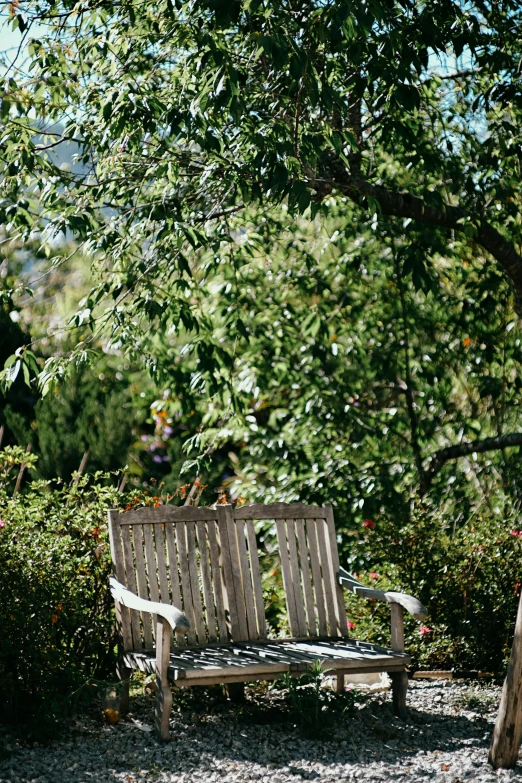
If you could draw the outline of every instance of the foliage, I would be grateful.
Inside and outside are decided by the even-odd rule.
[[[353,712],[356,703],[364,698],[353,690],[340,693],[333,692],[329,687],[325,687],[325,681],[332,672],[325,672],[321,670],[321,661],[310,665],[309,670],[298,678],[285,674],[273,684],[272,688],[283,692],[289,708],[290,718],[298,727],[304,738],[325,739],[329,737],[335,724]]]
[[[464,514],[449,513],[453,506],[433,507],[422,505],[413,508],[409,516],[401,519],[384,515],[375,518],[374,527],[366,527],[345,546],[340,560],[365,583],[384,590],[400,590],[418,596],[428,609],[429,617],[422,626],[406,614],[405,621],[406,646],[413,656],[413,666],[423,669],[477,669],[497,673],[502,672],[509,656],[513,631],[513,623],[520,595],[520,532],[518,528],[518,511],[507,506],[500,516],[482,509],[467,519]],[[349,596],[348,611],[353,627],[353,636],[382,644],[389,644],[389,608],[379,602],[368,602]]]
[[[117,507],[122,501],[115,488],[112,475],[98,473],[93,480],[83,476],[77,485],[69,486],[62,484],[52,490],[48,482],[33,482],[24,493],[11,498],[6,474],[16,455],[13,450],[5,449],[0,455],[3,476],[0,491],[0,570],[2,585],[2,599],[0,613],[0,675],[2,682],[0,697],[0,714],[4,720],[15,720],[30,726],[31,731],[41,735],[65,719],[71,694],[90,678],[113,677],[117,644],[108,585],[110,569],[106,515],[108,507]],[[24,456],[20,449],[19,460]]]
[[[91,258],[98,282],[81,303],[72,323],[92,330],[134,355],[144,355],[152,371],[156,372],[155,356],[141,348],[154,332],[213,332],[202,312],[197,271],[209,281],[224,266],[237,269],[233,259],[222,252],[232,237],[239,240],[251,220],[260,234],[266,209],[283,202],[288,206],[287,227],[295,214],[329,213],[331,193],[354,205],[358,216],[386,215],[406,219],[402,227],[409,246],[416,238],[416,221],[424,223],[431,242],[439,243],[453,268],[462,264],[461,245],[475,259],[484,247],[521,294],[522,264],[517,249],[520,238],[520,96],[517,87],[521,40],[514,32],[522,10],[516,0],[496,4],[434,0],[425,3],[377,0],[371,6],[309,1],[295,10],[291,4],[183,2],[123,0],[79,8],[67,2],[20,1],[12,21],[26,37],[26,63],[13,62],[1,109],[5,152],[1,221],[23,238],[40,228],[45,251],[53,264],[52,236],[71,235]],[[228,349],[215,340],[196,339],[194,349],[216,388],[224,386],[223,370],[233,361],[235,341],[247,337],[232,289]],[[63,357],[49,357],[39,379],[44,392],[62,371]],[[409,251],[408,262],[419,281],[424,277],[423,262]],[[82,335],[76,355],[87,353],[93,337]],[[203,269],[198,264],[197,248],[209,250]],[[68,150],[73,165],[61,165]]]

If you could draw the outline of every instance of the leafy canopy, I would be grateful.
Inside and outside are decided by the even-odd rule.
[[[24,237],[39,228],[52,259],[51,236],[72,235],[97,267],[98,283],[77,313],[72,324],[87,326],[128,350],[137,350],[149,328],[195,330],[205,327],[194,277],[198,249],[207,249],[205,278],[209,280],[223,262],[220,248],[255,215],[264,214],[270,202],[287,202],[290,215],[328,212],[328,195],[343,194],[360,209],[428,223],[455,263],[461,260],[452,250],[448,229],[464,234],[472,249],[480,244],[495,257],[519,296],[522,291],[522,264],[516,248],[520,240],[519,177],[521,100],[517,86],[521,46],[517,30],[522,12],[518,1],[460,3],[444,0],[421,2],[275,2],[155,1],[21,2],[12,13],[27,42],[27,62],[10,64],[2,100],[3,181],[1,187],[0,220]],[[44,388],[55,376],[62,361],[51,359],[39,379]],[[216,348],[210,358],[217,370],[222,359]],[[237,335],[241,339],[241,320],[236,319]],[[72,166],[62,163],[74,154]],[[86,351],[88,339],[77,350]]]

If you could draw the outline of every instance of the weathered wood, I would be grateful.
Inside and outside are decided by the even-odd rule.
[[[187,537],[187,555],[189,570],[192,600],[195,622],[195,626],[199,644],[205,644],[207,640],[207,636],[203,616],[203,610],[199,580],[196,553],[195,521],[188,521],[185,526]]]
[[[391,605],[391,649],[398,652],[404,652],[405,647],[404,642],[404,611],[401,605],[395,603]]]
[[[300,504],[272,503],[274,504],[255,504],[248,506],[242,506],[233,512],[236,519],[252,519],[256,520],[265,519],[269,520],[288,519],[317,519],[326,517],[325,509],[317,506]]]
[[[301,586],[300,573],[296,541],[295,521],[291,519],[286,521],[290,569],[291,577],[291,585],[293,589],[298,627],[298,635],[306,635],[307,631],[304,598]]]
[[[223,506],[218,506],[218,525],[223,578],[223,582],[226,593],[226,599],[228,606],[231,630],[231,634],[234,639],[240,638],[241,634],[237,609],[237,604],[235,590],[235,581],[232,568],[227,520]]]
[[[131,592],[137,593],[137,586],[132,547],[129,528],[121,528],[121,535],[124,555],[125,573],[125,579],[121,581],[127,586]],[[143,647],[139,613],[131,608],[130,614],[133,643],[133,649],[137,650]],[[113,514],[118,512],[110,512]]]
[[[164,604],[142,598],[128,590],[125,586],[119,583],[115,578],[110,577],[110,587],[113,598],[126,607],[143,611],[144,613],[157,614],[167,621],[171,626],[173,630],[178,627],[184,629],[188,628],[188,620],[181,610],[169,604]]]
[[[163,526],[154,526],[152,530],[154,541],[154,546],[156,554],[158,583],[159,583],[160,601],[163,603],[168,603],[171,601],[168,583],[168,577],[165,553],[165,543]]]
[[[251,567],[254,596],[254,599],[259,639],[266,639],[266,628],[265,611],[262,588],[259,559],[256,539],[253,521],[249,519],[245,522],[246,526]]]
[[[394,714],[400,718],[404,719],[409,715],[406,707],[406,702],[408,683],[408,674],[404,671],[399,671],[390,673],[392,684],[392,699]]]
[[[317,636],[316,620],[311,579],[310,574],[310,565],[306,543],[305,529],[303,520],[296,520],[295,525],[297,537],[300,563],[300,569],[304,593],[307,623],[307,632],[313,637]]]
[[[298,677],[313,664],[335,673],[338,690],[342,689],[346,672],[388,671],[392,674],[394,709],[404,715],[409,656],[404,653],[402,614],[405,605],[417,612],[425,608],[409,596],[372,590],[361,585],[339,566],[333,509],[293,504],[269,504],[236,509],[226,505],[211,509],[166,507],[137,509],[121,514],[112,511],[109,518],[111,549],[117,579],[110,579],[118,618],[127,617],[126,627],[120,618],[125,647],[120,667],[137,668],[146,673],[157,672],[158,692],[155,723],[160,738],[168,739],[168,720],[171,702],[170,681],[178,688],[221,682],[239,695],[242,691],[241,683],[251,680],[273,680],[285,672]],[[254,524],[254,519],[275,521],[291,638],[267,641],[262,582]],[[374,595],[392,604],[392,650],[348,638],[341,582],[360,595]],[[156,649],[148,619],[155,619]],[[175,647],[171,648],[172,628],[178,633]]]
[[[493,733],[492,742],[489,753],[489,763],[496,769],[500,768],[511,769],[516,765],[522,736],[522,593],[519,601],[513,642],[511,650],[507,673],[503,687],[499,710]]]
[[[301,635],[296,606],[291,574],[287,542],[286,537],[286,525],[282,519],[276,519],[276,529],[279,549],[281,568],[287,605],[288,617],[291,633],[296,636]]]
[[[232,576],[233,587],[228,594],[230,616],[235,615],[237,631],[232,633],[234,640],[246,640],[249,638],[245,603],[244,588],[241,571],[238,548],[237,533],[234,519],[230,505],[223,505],[217,508],[224,519],[228,543],[228,548],[230,563],[230,572]],[[232,607],[232,599],[234,603]]]
[[[216,528],[217,523],[212,520],[207,523],[207,528],[210,553],[210,558],[212,573],[212,583],[217,617],[219,637],[221,643],[228,641],[228,632],[226,619],[225,606],[223,591],[223,574],[220,565]]]
[[[21,487],[23,477],[27,464],[25,458],[21,464],[17,477],[13,493],[13,497],[18,493]],[[32,445],[29,443],[26,448],[26,454],[29,454],[31,451]]]
[[[196,523],[200,561],[201,574],[207,624],[208,637],[209,641],[213,641],[217,640],[216,627],[216,617],[214,605],[214,597],[212,587],[212,578],[210,567],[206,527],[205,521],[199,520]]]
[[[306,520],[306,526],[313,582],[313,587],[315,595],[315,606],[317,611],[319,631],[319,636],[325,636],[328,634],[326,618],[324,594],[322,583],[322,579],[318,553],[319,549],[317,537],[317,523],[313,520]]]
[[[345,676],[344,672],[338,672],[336,675],[336,693],[340,693],[344,692],[345,684]]]
[[[77,485],[79,481],[81,476],[84,472],[90,455],[90,447],[84,453],[81,460],[79,468],[73,480],[73,485]]]
[[[108,522],[110,546],[112,555],[112,561],[113,571],[117,579],[121,584],[125,584],[125,574],[123,550],[119,525],[113,518],[113,512],[108,512]],[[130,610],[116,601],[115,604],[115,609],[117,621],[123,642],[123,647],[125,651],[133,649],[133,643],[130,614]]]
[[[120,683],[120,715],[124,716],[128,714],[129,710],[130,679],[132,675],[132,668],[126,666],[122,658],[120,658],[117,663],[116,670],[117,677]]]
[[[136,568],[137,588],[137,592],[140,597],[147,600],[149,597],[146,568],[144,554],[144,548],[143,531],[141,526],[137,526],[133,528],[134,550],[134,555]],[[151,615],[143,611],[141,613],[141,620],[145,647],[150,649],[153,645],[153,640],[152,625],[153,619]]]
[[[386,592],[372,588],[363,585],[343,568],[339,568],[337,574],[338,580],[341,585],[357,595],[368,599],[385,601],[388,603],[397,603],[404,607],[415,619],[424,620],[427,616],[427,611],[420,601],[416,598],[407,594],[390,591]]]
[[[176,607],[182,607],[182,601],[180,587],[175,537],[173,525],[167,523],[165,526],[165,533],[167,548],[167,553],[169,565],[170,585],[171,586],[172,602]],[[180,634],[177,628],[176,642],[177,644],[183,646],[185,643],[185,636]]]
[[[331,562],[328,557],[329,541],[328,531],[326,521],[321,521],[317,520],[317,532],[322,575],[323,577],[323,587],[324,591],[329,630],[329,635],[334,636],[339,635],[337,624],[336,599],[335,597],[334,576],[331,566]]]
[[[152,524],[181,523],[189,521],[216,519],[216,511],[205,507],[201,508],[190,506],[179,506],[161,505],[156,508],[152,507],[142,507],[130,510],[119,515],[119,521],[120,525],[135,525]]]
[[[171,629],[168,623],[165,619],[158,619],[156,631],[156,669],[157,683],[155,717],[155,727],[158,738],[163,741],[168,741],[169,737],[169,718],[172,705],[172,694],[168,679],[169,662],[170,652],[170,641],[172,633]]]
[[[332,505],[325,505],[325,510],[327,515],[326,520],[330,545],[329,551],[331,562],[331,572],[333,576],[333,587],[335,594],[338,619],[338,632],[343,636],[347,631],[348,621],[346,613],[343,590],[337,578],[340,567],[338,549],[333,510]]]
[[[248,630],[248,639],[259,639],[259,634],[256,621],[253,588],[251,578],[250,569],[245,536],[245,522],[238,520],[232,522],[236,529],[236,534],[238,545],[239,560],[241,571],[241,578],[243,589]]]
[[[182,587],[182,593],[183,609],[189,621],[191,626],[187,633],[187,637],[190,644],[196,644],[196,636],[194,628],[195,616],[192,599],[192,595],[189,566],[188,562],[186,537],[187,533],[185,525],[176,525],[176,540]]]

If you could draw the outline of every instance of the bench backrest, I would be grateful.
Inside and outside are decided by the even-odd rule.
[[[141,508],[122,513],[109,511],[109,526],[112,558],[116,579],[143,598],[173,604],[184,611],[192,625],[186,636],[176,635],[176,645],[201,645],[213,642],[266,640],[267,633],[256,529],[256,523],[263,521],[274,526],[286,600],[290,633],[295,638],[346,636],[347,626],[342,590],[336,578],[339,564],[332,508],[278,503],[265,505],[260,504],[233,509],[231,505],[220,505],[216,509],[166,506]],[[153,649],[155,626],[152,615],[128,609],[116,604],[125,650]]]

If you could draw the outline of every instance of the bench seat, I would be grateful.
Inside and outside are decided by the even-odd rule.
[[[323,670],[348,673],[402,671],[410,662],[410,656],[380,646],[347,638],[338,639],[298,640],[283,639],[256,643],[241,642],[222,645],[210,645],[191,649],[186,647],[171,650],[168,671],[169,681],[179,687],[199,684],[204,685],[215,682],[261,680],[277,679],[283,673],[304,673],[316,662],[321,662]],[[156,673],[156,653],[152,650],[141,652],[129,652],[124,655],[126,665],[148,673]]]

